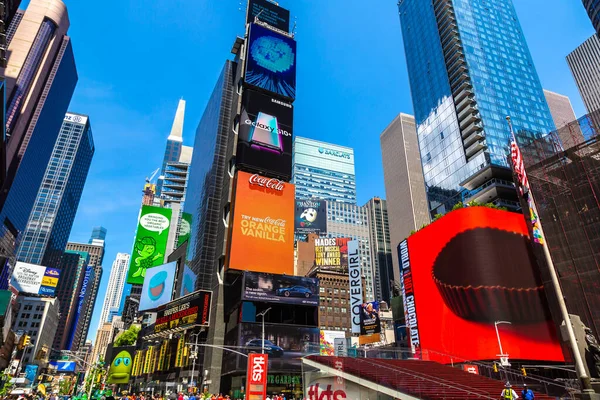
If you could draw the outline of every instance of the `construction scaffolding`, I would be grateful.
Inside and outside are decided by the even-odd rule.
[[[587,115],[521,148],[530,185],[530,189],[535,199],[541,221],[570,314],[579,315],[584,323],[592,329],[597,338],[600,331],[600,139],[598,125],[593,121],[600,121],[600,111],[591,115]],[[558,310],[553,306],[555,299],[549,298],[554,317],[558,317]],[[545,286],[550,284],[550,278],[542,273]]]

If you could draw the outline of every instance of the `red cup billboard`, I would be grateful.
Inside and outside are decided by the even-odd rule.
[[[495,321],[511,322],[498,325],[503,350],[511,359],[549,361],[564,361],[556,330],[551,320],[538,267],[532,253],[528,230],[523,215],[481,207],[468,207],[450,213],[412,235],[398,246],[406,322],[411,346],[423,356],[436,361],[449,362],[448,356],[470,360],[484,360],[497,359],[500,352],[495,327]]]

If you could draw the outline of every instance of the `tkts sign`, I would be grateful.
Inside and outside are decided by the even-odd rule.
[[[246,400],[263,400],[266,398],[267,382],[268,354],[260,354],[252,353],[248,356],[247,379],[247,393]]]

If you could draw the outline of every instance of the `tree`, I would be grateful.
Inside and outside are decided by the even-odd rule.
[[[129,329],[123,332],[115,339],[114,343],[114,347],[117,347],[133,345],[136,343],[140,329],[140,327],[136,325],[132,325]]]

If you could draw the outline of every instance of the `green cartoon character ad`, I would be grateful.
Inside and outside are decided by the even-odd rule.
[[[167,241],[172,213],[171,209],[143,205],[141,211],[135,240],[130,261],[130,267],[128,273],[127,283],[132,284],[143,284],[145,275],[148,268],[164,264]]]
[[[129,350],[129,349],[118,352],[112,361],[109,368],[107,378],[107,384],[126,384],[129,382],[133,365],[133,359]],[[119,350],[116,347],[115,350]]]

